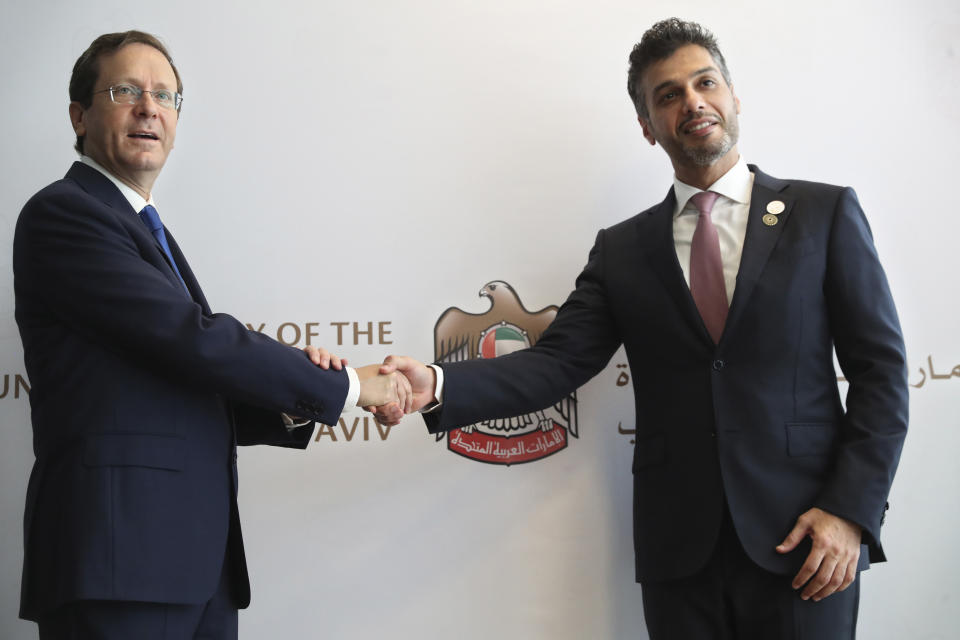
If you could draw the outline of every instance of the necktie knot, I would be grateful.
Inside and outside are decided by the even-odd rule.
[[[158,230],[162,230],[163,226],[158,213],[154,206],[147,204],[139,213],[140,217],[149,230],[155,235]]]
[[[719,196],[718,193],[710,191],[704,191],[696,194],[691,197],[691,201],[701,214],[709,216],[715,203]]]

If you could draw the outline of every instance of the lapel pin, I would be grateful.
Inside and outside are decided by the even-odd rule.
[[[763,216],[762,220],[765,225],[770,226],[774,226],[778,223],[778,219],[776,215],[770,214],[768,213]]]
[[[783,201],[775,200],[767,204],[766,210],[769,214],[778,215],[782,213],[785,209],[785,205]]]

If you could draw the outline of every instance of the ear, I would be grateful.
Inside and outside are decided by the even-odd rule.
[[[638,116],[638,121],[642,129],[644,137],[650,144],[652,146],[656,146],[656,140],[651,131],[649,125],[648,121]]]
[[[733,85],[730,85],[731,93],[733,96],[736,107],[736,113],[739,114],[741,113],[741,103],[739,99],[734,90]]]
[[[71,121],[75,134],[79,136],[85,136],[86,130],[84,120],[85,110],[80,103],[74,101],[69,104],[69,113]]]

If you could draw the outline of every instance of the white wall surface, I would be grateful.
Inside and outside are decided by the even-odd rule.
[[[743,105],[741,152],[769,173],[855,186],[866,210],[900,310],[913,381],[911,424],[883,536],[890,561],[863,574],[860,638],[939,640],[957,637],[960,503],[960,377],[938,378],[959,363],[956,242],[960,226],[953,198],[960,141],[960,5],[947,1],[806,3],[595,0],[591,2],[420,0],[163,2],[4,0],[0,30],[0,96],[5,124],[0,156],[0,263],[8,265],[16,216],[29,195],[63,174],[74,158],[66,88],[73,63],[94,36],[139,27],[165,39],[185,81],[185,97],[177,144],[153,195],[215,308],[273,332],[283,323],[317,323],[315,341],[362,365],[394,352],[432,359],[434,321],[450,306],[481,313],[477,290],[491,279],[507,280],[531,310],[564,301],[599,229],[661,200],[671,181],[667,156],[645,143],[625,91],[626,56],[648,25],[671,14],[701,22],[718,34]],[[369,440],[322,437],[303,452],[251,448],[241,452],[241,505],[253,584],[253,606],[241,614],[242,638],[645,638],[639,588],[633,581],[628,434],[634,420],[630,388],[616,386],[620,355],[580,393],[580,437],[552,458],[507,468],[466,461],[426,434],[420,417],[409,417],[382,440],[372,425]],[[10,384],[0,408],[0,638],[36,639],[36,625],[17,620],[24,493],[32,460],[28,399],[14,390],[15,375],[24,375],[21,346],[13,317],[12,274],[0,269],[0,372]],[[387,322],[389,344],[339,344],[333,322]]]

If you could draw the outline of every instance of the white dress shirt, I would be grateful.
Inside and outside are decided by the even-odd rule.
[[[134,211],[138,213],[148,204],[156,206],[151,195],[150,199],[146,200],[132,188],[118,179],[98,163],[88,156],[82,154],[81,162],[98,171],[113,183],[130,204]],[[349,388],[342,412],[343,413],[355,408],[360,394],[360,384],[359,379],[354,369],[350,367],[344,367],[347,373],[349,382]],[[302,426],[311,422],[291,417],[286,414],[281,414],[286,424],[291,427]]]
[[[733,167],[706,190],[720,194],[713,207],[711,219],[718,232],[728,304],[732,301],[744,243],[753,183],[753,178],[742,156]],[[690,282],[690,255],[692,240],[698,222],[699,212],[689,199],[701,189],[683,183],[674,177],[674,191],[676,198],[673,227],[675,247],[679,263],[688,287]]]

